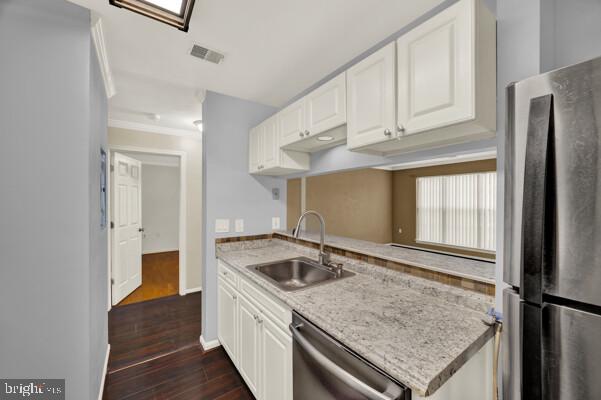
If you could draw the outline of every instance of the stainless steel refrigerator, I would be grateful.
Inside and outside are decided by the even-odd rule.
[[[507,131],[505,177],[505,219],[504,280],[513,288],[504,290],[503,387],[505,400],[574,400],[601,399],[601,57],[593,60],[530,78],[507,87]]]

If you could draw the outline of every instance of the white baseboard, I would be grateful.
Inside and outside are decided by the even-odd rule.
[[[106,377],[108,369],[108,364],[110,352],[110,344],[108,344],[107,347],[104,365],[103,368],[101,380],[100,385],[98,400],[102,400],[105,382]]]
[[[203,349],[203,350],[207,351],[218,347],[221,346],[220,341],[216,339],[208,342],[206,341],[205,340],[201,334],[200,339],[200,343]]]
[[[185,289],[182,291],[180,291],[180,295],[185,295],[193,293],[202,291],[202,286],[200,286],[193,288]]]

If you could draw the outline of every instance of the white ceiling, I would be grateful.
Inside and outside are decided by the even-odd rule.
[[[110,6],[108,0],[70,0],[93,10],[103,19],[109,61],[114,74],[118,94],[111,102],[111,114],[116,107],[154,113],[171,107],[172,97],[141,100],[140,92],[152,92],[152,87],[169,85],[182,91],[183,99],[198,89],[205,89],[274,106],[280,106],[294,96],[442,2],[436,0],[196,0],[188,33],[125,10]],[[225,53],[224,62],[216,65],[191,57],[189,51],[194,43]],[[185,107],[192,107],[188,100],[181,100]],[[141,84],[151,87],[143,89]]]

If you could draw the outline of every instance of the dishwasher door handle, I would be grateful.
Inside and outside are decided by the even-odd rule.
[[[295,341],[316,363],[347,385],[370,400],[395,400],[398,398],[385,393],[381,393],[345,370],[336,364],[316,349],[303,335],[299,330],[303,325],[302,323],[295,325],[290,323],[289,328]]]

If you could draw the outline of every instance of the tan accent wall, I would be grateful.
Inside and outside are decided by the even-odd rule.
[[[444,165],[403,170],[393,172],[392,209],[393,226],[392,233],[392,242],[401,244],[457,253],[467,255],[493,259],[496,257],[488,253],[479,252],[433,245],[419,244],[415,242],[416,234],[416,178],[426,176],[434,176],[460,174],[465,173],[496,171],[496,160],[493,159]],[[398,233],[400,228],[403,233]]]
[[[326,232],[330,234],[381,243],[387,243],[391,242],[392,220],[392,173],[388,171],[372,169],[357,170],[306,178],[306,209],[319,211],[324,216],[326,223]],[[308,218],[307,223],[307,229],[317,231],[320,225],[314,218]],[[292,204],[289,196],[288,205]]]
[[[301,181],[300,177],[295,179],[289,179],[287,182],[287,229],[290,230],[295,228],[298,220],[301,214]]]
[[[177,151],[183,151],[187,153],[187,167],[186,171],[187,183],[186,258],[186,283],[187,289],[199,288],[202,284],[202,181],[202,141],[190,138],[137,131],[118,128],[108,128],[108,139],[109,147],[114,145]]]

